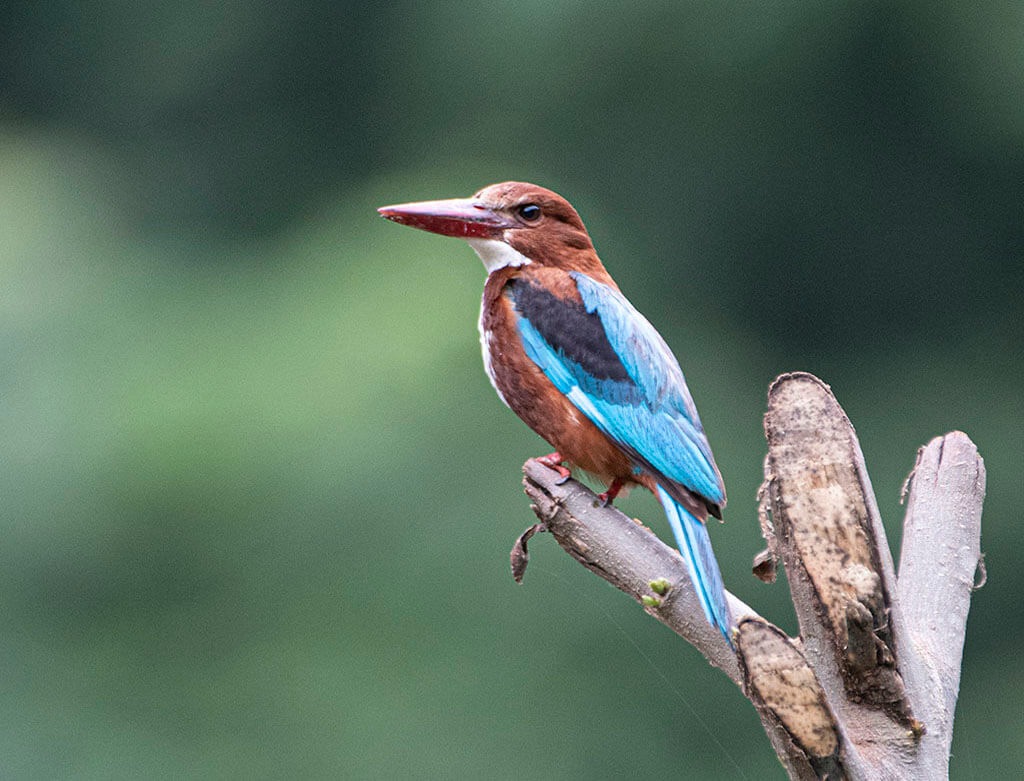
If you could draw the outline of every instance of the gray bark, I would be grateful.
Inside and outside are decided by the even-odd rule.
[[[920,710],[931,715],[921,748],[938,778],[947,773],[966,626],[976,570],[981,566],[980,527],[986,477],[983,463],[971,439],[959,431],[934,439],[919,451],[916,465],[908,480],[909,493],[903,531],[897,597],[901,607],[914,660],[913,668],[907,671],[908,692],[920,702]]]
[[[734,622],[733,647],[706,621],[681,556],[649,530],[612,507],[600,507],[594,494],[574,480],[559,486],[557,473],[534,460],[524,464],[524,484],[540,522],[519,540],[513,550],[513,572],[520,581],[527,563],[526,540],[537,530],[547,531],[579,562],[641,603],[646,611],[689,642],[740,687],[755,706],[774,750],[792,779],[940,779],[948,776],[948,760],[966,622],[975,571],[980,561],[980,520],[985,481],[984,464],[968,437],[958,431],[936,439],[920,451],[911,476],[899,580],[896,574],[855,432],[827,385],[809,374],[798,373],[781,376],[770,386],[765,426],[768,445],[762,494],[762,528],[769,547],[754,567],[760,578],[770,579],[777,559],[785,564],[801,636],[792,639],[733,595],[727,594]]]

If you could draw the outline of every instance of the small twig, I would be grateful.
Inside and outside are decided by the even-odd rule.
[[[510,552],[510,560],[512,575],[517,584],[522,584],[525,573],[529,560],[529,554],[527,546],[529,539],[536,533],[548,530],[545,523],[536,523],[527,528],[516,540]]]

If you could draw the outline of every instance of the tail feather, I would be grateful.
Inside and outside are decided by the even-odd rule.
[[[710,624],[718,628],[731,645],[730,631],[731,619],[726,600],[722,578],[705,524],[696,518],[658,485],[657,496],[662,505],[677,541],[678,546],[688,566],[694,589]]]

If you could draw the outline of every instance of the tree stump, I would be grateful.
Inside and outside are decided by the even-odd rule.
[[[612,507],[599,507],[594,494],[575,480],[556,486],[557,474],[533,459],[524,465],[524,486],[540,522],[522,534],[512,551],[513,574],[520,582],[528,562],[527,541],[536,531],[548,531],[574,559],[641,603],[646,611],[689,642],[739,686],[757,710],[773,748],[792,779],[906,780],[946,778],[966,623],[975,574],[981,565],[980,524],[985,488],[985,466],[970,438],[952,431],[921,448],[903,494],[907,504],[898,578],[854,429],[826,383],[807,373],[780,375],[770,386],[764,424],[768,445],[761,499],[761,526],[768,548],[755,558],[754,574],[771,581],[778,561],[785,565],[801,636],[791,638],[730,593],[726,595],[735,624],[733,647],[706,621],[680,554],[643,526]]]

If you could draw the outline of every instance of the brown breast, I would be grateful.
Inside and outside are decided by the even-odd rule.
[[[580,300],[575,283],[567,272],[557,268],[524,266],[520,268],[503,268],[491,274],[485,287],[481,317],[481,331],[488,371],[495,386],[507,405],[525,422],[573,465],[592,473],[607,483],[615,479],[634,483],[633,465],[628,457],[557,389],[538,366],[531,361],[524,351],[516,325],[516,312],[504,289],[516,277],[528,277],[561,297]]]

